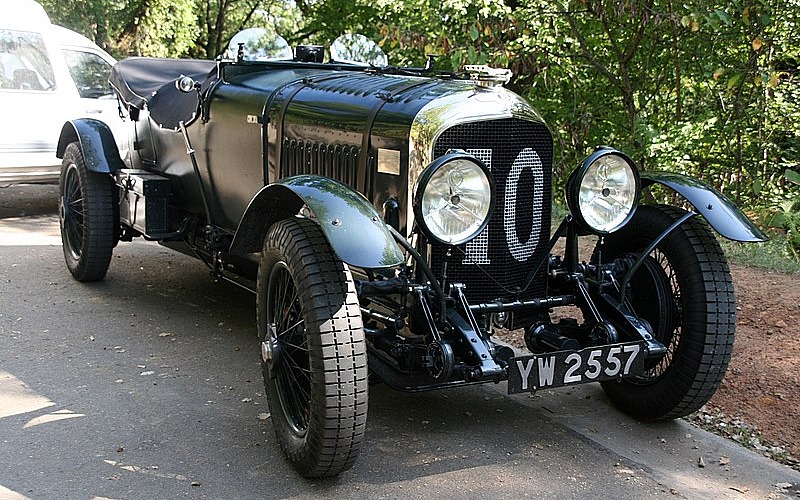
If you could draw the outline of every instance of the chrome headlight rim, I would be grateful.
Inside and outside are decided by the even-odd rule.
[[[465,244],[477,237],[488,225],[494,212],[496,198],[494,180],[487,166],[478,158],[463,151],[454,151],[441,156],[430,163],[421,173],[414,187],[413,196],[413,209],[416,222],[426,237],[433,243],[453,247]],[[464,236],[456,238],[448,238],[439,233],[436,228],[432,227],[424,213],[423,200],[427,189],[437,173],[452,163],[461,161],[465,161],[474,165],[482,175],[488,189],[487,196],[489,197],[488,208],[483,219],[479,225],[474,226],[473,230]]]
[[[603,147],[598,149],[584,160],[580,166],[571,174],[566,185],[566,199],[569,210],[580,227],[593,234],[602,235],[613,233],[624,227],[634,215],[640,199],[641,183],[639,172],[634,162],[628,155],[612,148]],[[580,197],[581,187],[589,174],[603,162],[608,161],[610,157],[620,160],[626,165],[630,174],[628,187],[633,194],[625,216],[617,219],[609,226],[600,227],[593,223],[583,212]]]

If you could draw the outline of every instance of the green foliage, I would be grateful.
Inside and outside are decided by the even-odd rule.
[[[788,251],[796,261],[800,261],[800,197],[796,197],[782,201],[774,208],[766,219],[767,226],[782,231],[781,237]],[[787,169],[784,174],[784,179],[794,186],[800,185],[800,173],[791,169]]]
[[[188,55],[190,49],[193,45],[198,32],[194,17],[194,0],[143,0],[137,5],[132,6],[130,20],[121,33],[119,48],[132,55],[144,55],[158,57],[176,56],[180,57]]]
[[[112,46],[111,41],[115,33],[120,32],[122,19],[114,13],[121,7],[113,0],[75,0],[71,2],[66,2],[55,0],[39,0],[54,23],[64,26],[78,32],[91,39],[98,45],[118,55]]]
[[[40,0],[54,23],[70,28],[83,34],[116,56],[139,55],[180,57],[188,54],[190,48],[194,46],[198,30],[194,13],[195,9],[195,0],[140,0],[136,1],[106,0],[77,0],[69,2],[62,2],[55,0]]]
[[[788,200],[780,204],[777,211],[773,213],[769,221],[769,225],[774,228],[783,229],[785,232],[785,237],[787,245],[793,256],[797,259],[800,255],[800,203]]]
[[[422,66],[428,54],[437,54],[436,70],[457,71],[467,62],[512,68],[515,75],[509,87],[530,99],[555,132],[557,185],[597,145],[611,145],[627,151],[642,168],[675,171],[701,178],[750,210],[781,212],[785,201],[800,198],[800,188],[783,172],[800,170],[800,84],[797,71],[800,60],[800,0],[688,0],[678,3],[671,0],[498,0],[224,0],[75,0],[70,3],[42,0],[53,20],[86,34],[117,55],[136,54],[212,58],[222,53],[232,35],[243,28],[272,24],[292,43],[328,43],[343,32],[360,32],[378,41],[395,65]]]
[[[223,2],[216,0],[193,0],[196,4],[196,21],[199,31],[196,45],[190,52],[191,57],[212,59],[224,53],[231,38],[238,32],[244,29],[254,27],[274,27],[278,34],[296,42],[296,33],[302,21],[301,13],[290,2],[282,0],[230,0]]]
[[[745,266],[772,269],[791,274],[800,274],[800,262],[792,252],[783,234],[771,234],[768,242],[758,243],[743,243],[722,239],[720,242],[729,261]]]
[[[800,174],[797,172],[793,170],[789,169],[787,169],[784,174],[785,178],[790,182],[796,185],[800,185]]]
[[[184,57],[213,58],[221,54],[234,34],[247,27],[266,26],[275,26],[280,33],[294,34],[300,21],[299,12],[291,3],[281,0],[227,0],[223,2],[211,0],[75,0],[68,2],[53,0],[40,0],[53,22],[82,33],[117,57],[136,55],[164,57]]]

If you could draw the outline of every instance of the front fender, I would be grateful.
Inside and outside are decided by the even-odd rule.
[[[642,187],[646,187],[655,183],[663,185],[677,192],[696,208],[717,232],[728,239],[744,242],[760,242],[768,240],[767,236],[736,207],[733,202],[712,187],[700,181],[684,175],[675,173],[646,171],[641,173]]]
[[[92,171],[102,173],[111,173],[126,167],[120,156],[114,137],[108,125],[99,120],[88,118],[82,118],[69,121],[62,128],[57,147],[56,156],[62,159],[67,146],[73,142],[78,142],[87,168]]]
[[[304,175],[287,178],[262,188],[251,201],[240,222],[230,248],[231,254],[247,254],[261,251],[263,240],[269,227],[277,221],[294,216],[305,205],[311,212],[311,217],[321,228],[336,255],[345,263],[357,267],[374,269],[398,266],[404,261],[403,253],[386,227],[380,215],[367,199],[349,187],[339,182],[325,177]]]

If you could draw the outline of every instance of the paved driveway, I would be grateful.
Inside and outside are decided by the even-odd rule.
[[[63,264],[52,188],[35,188],[19,202],[9,198],[7,189],[0,194],[0,256],[0,499],[303,498],[630,498],[796,498],[800,474],[680,421],[645,425],[629,419],[609,406],[599,386],[509,397],[503,384],[414,395],[399,393],[380,385],[371,387],[366,446],[354,468],[335,480],[309,481],[298,477],[283,459],[275,441],[260,376],[254,320],[254,296],[230,285],[212,283],[203,264],[148,242],[122,243],[116,250],[108,276],[102,283],[82,284],[73,281]]]

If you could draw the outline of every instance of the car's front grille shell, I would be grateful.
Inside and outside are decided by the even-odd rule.
[[[533,265],[540,260],[546,251],[549,238],[551,210],[552,138],[545,124],[517,119],[504,119],[458,125],[446,130],[436,142],[433,157],[439,157],[451,149],[462,149],[475,155],[489,166],[496,185],[496,201],[494,213],[484,233],[470,243],[453,250],[449,258],[444,247],[434,247],[432,254],[432,267],[435,274],[441,277],[445,260],[447,281],[465,283],[467,299],[472,303],[488,302],[497,299],[540,297],[545,293],[543,275],[547,268],[543,265],[535,279],[529,276]]]

